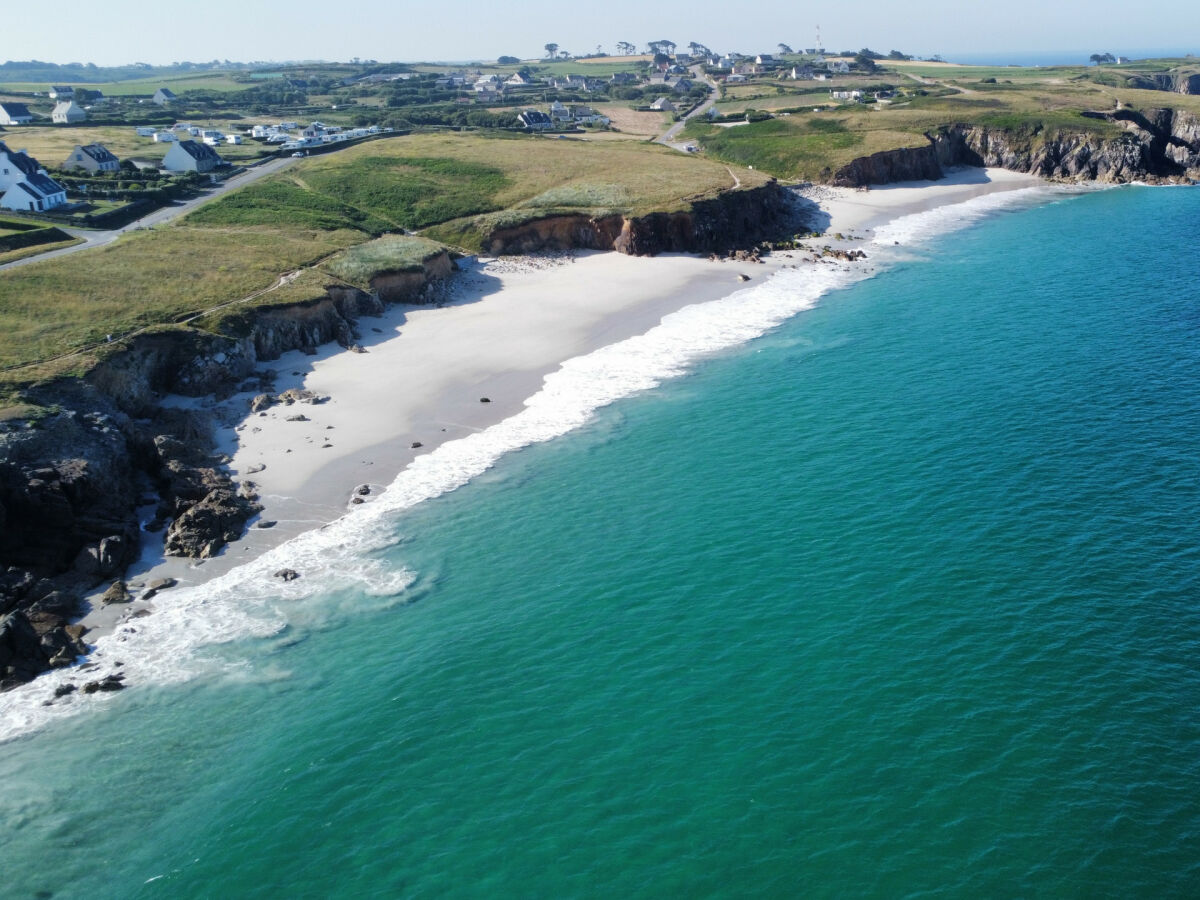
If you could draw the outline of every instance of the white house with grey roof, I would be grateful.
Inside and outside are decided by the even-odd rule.
[[[49,177],[39,163],[24,151],[13,152],[4,143],[0,141],[0,207],[20,211],[43,212],[67,203],[65,189]]]
[[[0,125],[23,125],[28,124],[34,119],[25,104],[12,102],[0,103]]]
[[[152,102],[161,106],[165,106],[179,99],[169,88],[163,87],[158,89],[152,98]]]
[[[102,145],[97,143],[86,145],[77,145],[72,153],[62,165],[62,169],[81,169],[93,174],[105,172],[115,172],[120,170],[120,162],[118,158]]]
[[[86,120],[87,116],[86,112],[77,104],[72,100],[66,100],[57,104],[51,115],[52,121],[58,124],[74,124],[82,122]]]
[[[170,171],[206,173],[226,163],[211,146],[191,140],[185,140],[173,144],[167,152],[163,162],[163,167]]]

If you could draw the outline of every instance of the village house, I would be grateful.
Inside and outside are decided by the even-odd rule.
[[[97,143],[86,145],[77,145],[72,153],[62,165],[63,170],[76,169],[81,169],[93,174],[105,172],[117,172],[120,168],[120,162],[118,158],[102,145]]]
[[[67,204],[66,193],[64,188],[48,176],[44,168],[24,151],[12,152],[4,143],[0,141],[0,207],[19,211],[42,212]]]
[[[726,76],[725,81],[727,83],[742,83],[748,80],[747,76],[743,74],[733,74]]]
[[[549,108],[549,115],[552,121],[559,122],[570,120],[571,116],[566,106],[558,101],[553,101]]]
[[[570,120],[577,124],[608,126],[612,122],[609,118],[599,114],[589,107],[580,105],[573,105],[568,107]]]
[[[208,145],[191,140],[185,140],[172,144],[163,161],[163,167],[169,171],[206,173],[223,164],[224,160]]]
[[[158,89],[152,97],[152,101],[156,104],[164,107],[173,102],[177,101],[178,97],[169,88],[163,87]]]
[[[841,91],[830,91],[831,98],[835,100],[852,101],[859,101],[863,96],[862,90],[845,90]]]
[[[850,74],[850,65],[844,61],[838,60],[827,62],[827,69],[833,74]]]
[[[537,110],[530,109],[525,110],[518,114],[518,118],[521,123],[527,130],[534,131],[546,131],[553,128],[553,122],[548,114]]]
[[[10,102],[0,103],[0,125],[22,125],[29,124],[33,118],[25,104]]]
[[[677,107],[666,97],[660,97],[649,106],[651,110],[663,112],[675,112]]]
[[[611,75],[609,80],[610,84],[615,86],[632,85],[639,83],[640,79],[637,75],[627,72],[619,72]]]
[[[504,82],[505,85],[515,87],[531,85],[534,79],[523,76],[520,72],[516,72]]]
[[[487,104],[499,102],[502,98],[502,94],[499,91],[487,89],[483,89],[474,91],[474,98],[477,103]]]
[[[691,90],[695,83],[691,79],[685,78],[680,78],[670,85],[676,94],[684,94]]]
[[[759,65],[768,65],[775,62],[774,56],[767,54],[761,54],[755,57],[755,63]]]
[[[805,65],[792,68],[788,76],[791,80],[813,80],[814,76],[814,71],[811,66]]]
[[[71,99],[57,104],[51,115],[52,121],[57,124],[75,124],[85,121],[87,117],[87,113]]]
[[[49,99],[64,100],[69,100],[74,98],[75,94],[74,88],[70,86],[52,86],[48,93]]]

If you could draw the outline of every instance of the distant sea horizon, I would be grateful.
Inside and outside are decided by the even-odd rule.
[[[1188,49],[1176,47],[1170,48],[1131,49],[1100,47],[1089,49],[1042,51],[979,51],[958,53],[954,52],[940,54],[945,61],[973,65],[998,66],[1040,66],[1087,65],[1092,54],[1110,52],[1115,56],[1124,56],[1134,60],[1142,59],[1183,57],[1198,52],[1195,47]]]

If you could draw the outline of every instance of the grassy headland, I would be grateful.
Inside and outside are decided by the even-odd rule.
[[[0,272],[0,366],[9,367],[0,380],[11,387],[56,373],[82,371],[136,329],[163,326],[248,297],[240,310],[318,297],[331,280],[366,283],[372,270],[401,270],[435,245],[422,241],[367,242],[385,235],[420,229],[429,237],[474,250],[498,215],[512,223],[564,210],[594,214],[675,210],[734,187],[727,167],[649,144],[563,141],[518,136],[416,135],[353,147],[336,154],[300,161],[283,172],[209,203],[176,224],[131,234],[106,247]],[[222,315],[201,317],[198,326],[220,329]],[[768,176],[741,173],[746,187],[766,182]],[[300,269],[302,276],[276,287],[281,274]],[[83,349],[89,351],[51,364],[32,366]]]

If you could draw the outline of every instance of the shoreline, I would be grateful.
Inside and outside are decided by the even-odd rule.
[[[226,400],[170,398],[170,403],[210,409],[219,423],[216,452],[226,454],[235,482],[255,491],[263,508],[241,536],[208,561],[163,557],[158,536],[146,534],[141,558],[124,574],[134,601],[106,606],[99,602],[107,583],[86,597],[92,609],[81,618],[90,644],[132,618],[170,604],[171,591],[200,585],[374,501],[411,462],[448,442],[487,429],[517,414],[563,362],[649,331],[667,315],[694,304],[710,302],[761,283],[810,252],[776,251],[757,263],[672,254],[643,258],[595,250],[554,257],[474,258],[461,262],[447,302],[434,306],[398,305],[360,323],[362,354],[328,344],[311,357],[294,350],[268,365],[276,371],[275,394],[291,389],[311,391],[327,401],[273,406],[257,413],[248,411],[252,394],[237,394]],[[806,242],[815,249],[826,244],[847,250],[867,245],[875,228],[899,218],[995,193],[1047,184],[1038,178],[1000,170],[953,171],[937,182],[902,183],[869,190],[812,186],[797,193],[816,209],[825,236]],[[142,599],[147,586],[160,578],[178,582],[152,599]]]

